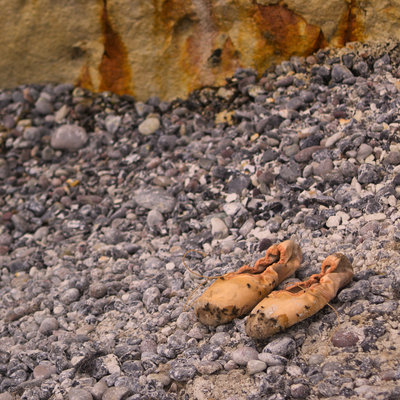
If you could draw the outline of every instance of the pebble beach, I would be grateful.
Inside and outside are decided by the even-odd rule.
[[[355,399],[395,400],[400,398],[400,331],[399,324],[400,268],[400,50],[398,43],[377,44],[348,43],[343,49],[325,49],[307,57],[294,57],[266,70],[261,76],[251,69],[238,69],[223,87],[197,89],[186,98],[166,102],[154,97],[142,103],[133,97],[105,92],[96,94],[69,84],[24,85],[11,89],[0,89],[0,400],[234,400]],[[263,340],[250,339],[244,331],[245,317],[217,327],[203,326],[196,318],[191,304],[211,283],[199,286],[205,280],[187,270],[182,259],[188,250],[198,250],[185,255],[187,267],[205,277],[219,276],[257,262],[271,245],[290,239],[299,244],[304,257],[300,268],[277,289],[320,272],[321,263],[334,252],[344,253],[354,266],[354,279],[320,312],[277,335]]]

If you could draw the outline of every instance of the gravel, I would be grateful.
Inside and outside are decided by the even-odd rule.
[[[371,45],[353,43],[342,49],[322,50],[306,58],[295,57],[267,70],[259,80],[253,70],[238,69],[223,88],[203,88],[192,93],[187,99],[168,102],[153,98],[145,102],[107,92],[95,94],[71,85],[32,85],[0,90],[0,365],[0,400],[23,399],[132,400],[147,399],[178,400],[214,398],[238,400],[399,398],[400,384],[398,303],[400,291],[400,135],[398,63],[400,55],[395,44]],[[200,325],[190,305],[208,285],[202,285],[190,300],[186,301],[203,279],[185,269],[182,259],[187,250],[199,250],[186,256],[187,266],[207,278],[236,270],[244,264],[253,265],[272,244],[288,239],[298,242],[303,250],[303,263],[291,279],[304,279],[320,271],[321,262],[333,252],[342,252],[353,262],[355,277],[330,303],[338,315],[329,307],[277,336],[259,342],[246,336],[243,318],[217,328]]]

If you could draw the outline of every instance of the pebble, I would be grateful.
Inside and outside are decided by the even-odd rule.
[[[135,201],[141,206],[148,209],[152,210],[156,210],[163,214],[172,212],[176,204],[176,199],[168,194],[162,189],[153,189],[155,190],[146,191],[139,194],[135,197]]]
[[[120,117],[122,116],[108,115],[105,120],[105,124],[106,128],[109,133],[114,134],[116,133],[121,123],[122,118]]]
[[[255,222],[254,219],[251,218],[246,221],[240,229],[239,232],[242,236],[247,237],[248,235],[255,226]]]
[[[263,371],[266,369],[267,365],[265,362],[257,360],[249,360],[247,364],[247,372],[249,375],[253,375]]]
[[[286,182],[291,183],[296,182],[297,178],[301,176],[301,172],[300,165],[294,161],[292,159],[287,165],[283,165],[280,170],[280,175]]]
[[[149,117],[144,121],[140,124],[138,129],[141,134],[146,136],[155,133],[160,127],[160,122],[158,118],[153,117]]]
[[[101,380],[98,382],[90,388],[89,389],[90,394],[92,395],[94,400],[101,400],[105,392],[108,388],[108,387],[105,381],[103,380]]]
[[[196,373],[196,368],[194,365],[187,361],[182,359],[176,359],[175,361],[171,362],[171,368],[169,372],[169,377],[173,380],[180,382],[184,382],[190,380]]]
[[[92,284],[89,288],[89,296],[98,299],[104,297],[107,293],[107,286],[103,283],[100,282]]]
[[[271,353],[274,355],[280,356],[284,357],[293,353],[296,348],[296,344],[294,340],[289,337],[283,336],[274,340],[266,346],[264,347],[263,352],[264,353]]]
[[[196,368],[198,372],[202,375],[210,375],[222,369],[222,367],[220,363],[216,361],[200,361],[196,363]]]
[[[212,230],[211,232],[215,239],[223,239],[227,237],[229,233],[228,227],[226,225],[221,219],[217,218],[212,218],[211,220],[211,224]]]
[[[84,146],[87,141],[87,135],[85,129],[77,125],[61,125],[52,133],[51,138],[51,147],[54,149],[61,150],[76,151],[80,149]]]
[[[291,395],[295,398],[301,398],[299,399],[307,398],[309,395],[310,391],[307,385],[301,384],[295,384],[290,386]]]
[[[128,387],[120,386],[116,387],[111,387],[107,389],[104,393],[102,397],[102,400],[120,400],[124,399],[129,396],[132,392]]]
[[[40,333],[47,334],[52,333],[53,331],[58,329],[59,325],[57,319],[55,318],[50,317],[43,320],[40,325],[39,330]]]
[[[53,107],[50,101],[42,97],[39,97],[35,104],[35,107],[38,113],[44,115],[52,114],[54,111]]]
[[[357,334],[351,331],[337,331],[332,337],[331,341],[334,346],[337,347],[346,347],[355,346],[359,340]]]
[[[313,146],[305,148],[299,151],[294,157],[296,162],[301,163],[309,161],[312,157],[313,154],[317,151],[323,149],[323,148],[324,147],[316,145],[318,146]]]
[[[91,394],[85,389],[75,388],[73,388],[69,390],[68,395],[68,399],[71,400],[93,400],[93,398]]]
[[[254,349],[253,348],[244,346],[244,347],[238,349],[233,352],[232,351],[231,357],[234,362],[239,365],[247,365],[247,363],[251,360],[258,360],[258,352]]]
[[[66,290],[60,297],[60,301],[65,304],[68,305],[72,303],[73,302],[78,300],[80,296],[79,290],[75,288],[73,288]]]
[[[39,379],[43,380],[52,377],[50,376],[56,373],[56,367],[53,365],[49,364],[45,363],[47,364],[42,364],[37,366],[34,368],[33,373],[34,379]]]
[[[239,195],[241,194],[243,190],[248,188],[251,182],[249,178],[245,176],[240,176],[231,180],[228,185],[228,193],[235,193]]]
[[[147,223],[150,228],[160,227],[164,222],[164,219],[162,213],[157,210],[150,210],[147,216]]]

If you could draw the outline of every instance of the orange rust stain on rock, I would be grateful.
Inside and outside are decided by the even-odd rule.
[[[222,49],[221,58],[221,69],[224,71],[232,71],[232,74],[240,65],[239,61],[240,55],[229,36],[225,41]]]
[[[336,44],[339,46],[345,46],[346,42],[360,41],[364,41],[364,27],[361,21],[360,10],[356,5],[354,0],[352,0],[338,25],[338,27],[335,35],[336,39]]]
[[[100,62],[99,70],[101,79],[99,87],[99,91],[111,91],[119,95],[126,94],[132,94],[131,83],[131,71],[128,59],[128,51],[119,34],[114,29],[109,19],[106,0],[104,0],[104,5],[101,17],[102,30],[104,45],[104,51],[101,63]]]
[[[302,17],[285,7],[278,5],[271,5],[267,6],[257,5],[258,8],[255,13],[255,19],[260,31],[264,36],[265,44],[274,48],[273,52],[276,58],[281,60],[290,58],[292,56],[306,56],[327,45],[327,43],[321,29],[314,25],[308,24]]]
[[[195,36],[191,35],[186,39],[180,60],[180,63],[184,72],[192,77],[200,77],[200,70],[199,66],[201,61],[201,56],[199,52],[199,45],[198,41]],[[196,84],[191,84],[188,82],[189,87],[188,88],[189,91],[194,89],[196,86]],[[197,80],[193,78],[192,83]]]
[[[93,92],[95,91],[93,83],[90,74],[89,67],[86,65],[84,65],[81,70],[81,72],[77,82],[76,85],[89,90]]]
[[[170,33],[171,30],[176,24],[180,19],[190,15],[192,12],[188,3],[188,2],[180,0],[161,0],[162,5],[159,4],[160,0],[155,0],[155,22],[156,20],[155,29],[164,34],[166,32]]]

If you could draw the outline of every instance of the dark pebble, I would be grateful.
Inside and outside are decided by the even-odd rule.
[[[333,345],[336,347],[348,347],[355,346],[359,339],[357,334],[352,331],[338,331],[333,335],[331,340]]]
[[[305,228],[309,229],[314,230],[320,229],[325,223],[326,222],[326,218],[320,215],[309,215],[304,218],[304,224]]]

